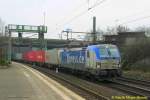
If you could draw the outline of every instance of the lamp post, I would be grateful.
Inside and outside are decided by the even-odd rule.
[[[8,61],[11,65],[11,51],[12,47],[11,42],[11,31],[9,29],[9,35],[8,48]]]
[[[96,37],[97,39],[96,34],[96,17],[94,15],[93,20],[93,44],[97,43],[96,42]]]

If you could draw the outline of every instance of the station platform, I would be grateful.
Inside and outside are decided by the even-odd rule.
[[[85,99],[81,97],[75,93],[70,90],[69,90],[60,84],[48,77],[36,70],[20,63],[12,62],[11,66],[9,68],[5,69],[0,69],[0,100],[83,100]]]

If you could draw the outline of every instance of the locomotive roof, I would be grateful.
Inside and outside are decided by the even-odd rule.
[[[82,47],[74,48],[63,48],[63,50],[67,50],[71,51],[78,50],[86,50],[88,48],[94,48],[102,46],[103,47],[108,47],[106,46],[113,47],[117,47],[115,45],[111,44],[99,44],[97,45],[90,45],[86,47]]]
[[[87,47],[93,47],[106,46],[116,46],[112,44],[99,44],[97,45],[91,45]]]

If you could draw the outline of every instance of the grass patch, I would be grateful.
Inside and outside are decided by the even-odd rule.
[[[123,68],[124,72],[124,76],[126,76],[130,78],[141,79],[146,80],[150,80],[150,58],[146,58],[148,59],[145,59],[138,61],[132,65],[130,66],[125,67]]]
[[[0,66],[8,66],[9,65],[7,61],[3,59],[0,59]]]
[[[146,71],[145,73],[145,71],[133,70],[127,70],[129,71],[125,70],[127,71],[123,71],[123,76],[130,78],[143,80],[147,80],[150,81],[150,71]]]

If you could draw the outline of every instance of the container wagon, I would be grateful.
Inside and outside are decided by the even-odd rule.
[[[34,64],[38,64],[42,65],[40,64],[45,63],[45,51],[39,50],[37,51],[33,51],[25,52],[23,55],[23,60],[29,63]]]
[[[53,49],[45,51],[45,58],[46,56],[45,61],[46,65],[50,68],[54,68],[59,66],[60,64],[60,55],[61,49],[57,48],[55,49]]]

